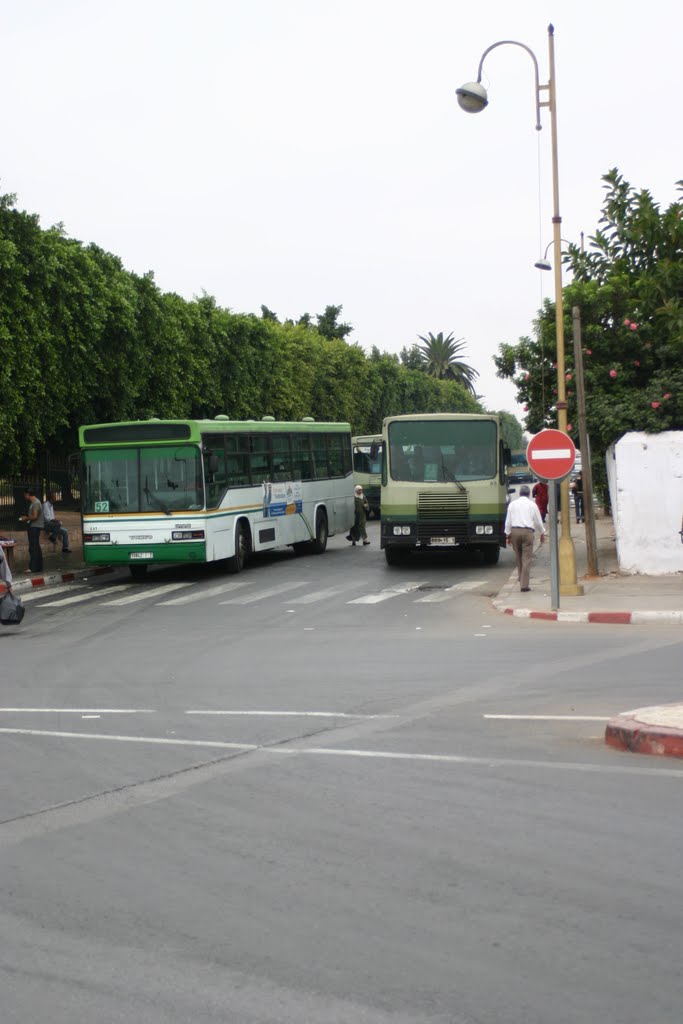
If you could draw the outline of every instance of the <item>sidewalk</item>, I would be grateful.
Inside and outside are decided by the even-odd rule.
[[[71,554],[63,554],[59,542],[53,552],[45,534],[41,534],[41,546],[43,554],[43,573],[27,573],[28,565],[28,535],[26,529],[12,530],[0,530],[1,539],[11,539],[15,542],[9,557],[14,582],[13,587],[19,596],[22,591],[35,587],[42,586],[113,571],[108,568],[98,568],[85,565],[83,558],[83,547],[80,516],[78,512],[63,511],[59,510],[56,514],[64,527],[68,530]],[[0,593],[4,589],[0,583]]]
[[[520,592],[515,570],[492,604],[496,609],[512,616],[564,622],[583,622],[621,624],[633,624],[657,622],[683,624],[683,573],[677,573],[667,576],[630,575],[619,572],[614,531],[611,518],[602,516],[596,520],[599,577],[587,577],[587,556],[585,527],[572,522],[571,527],[576,556],[577,580],[583,587],[584,593],[578,597],[560,596],[560,609],[551,611],[550,560],[550,545],[536,546],[532,568],[529,594]]]

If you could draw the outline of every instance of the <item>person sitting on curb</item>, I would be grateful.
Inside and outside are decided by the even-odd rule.
[[[55,493],[50,491],[42,506],[46,532],[49,540],[55,550],[57,539],[61,537],[62,545],[62,553],[67,554],[71,553],[68,531],[55,516],[53,502],[55,499]]]
[[[520,496],[509,503],[504,528],[508,545],[512,546],[515,553],[521,592],[530,592],[529,579],[533,553],[534,535],[535,531],[539,532],[541,544],[545,539],[545,530],[538,507],[529,497],[530,491],[528,485],[521,485],[520,490]]]

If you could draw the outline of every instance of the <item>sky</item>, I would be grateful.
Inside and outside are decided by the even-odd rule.
[[[17,207],[38,214],[43,228],[61,222],[67,235],[116,253],[129,271],[152,272],[159,287],[190,299],[205,292],[235,312],[259,313],[263,303],[284,320],[342,305],[341,320],[353,326],[350,342],[394,353],[439,330],[465,342],[465,359],[481,373],[478,388],[488,409],[505,409],[523,417],[511,383],[497,379],[492,358],[501,344],[531,333],[542,299],[553,296],[553,275],[533,269],[552,237],[552,177],[550,112],[542,110],[542,132],[536,132],[533,61],[519,46],[499,46],[485,58],[483,79],[490,105],[478,116],[459,109],[454,89],[475,78],[483,50],[500,39],[522,41],[537,57],[541,84],[549,81],[548,23],[555,29],[559,190],[562,238],[575,242],[596,232],[603,195],[602,175],[615,165],[635,187],[648,189],[663,207],[676,199],[676,181],[683,178],[683,143],[680,128],[683,69],[679,51],[683,17],[680,0],[532,0],[467,3],[462,0],[120,0],[0,0],[3,30],[0,69],[0,192],[17,194]]]

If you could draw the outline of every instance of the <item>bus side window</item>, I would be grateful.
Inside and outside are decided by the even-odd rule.
[[[330,475],[336,477],[340,477],[345,475],[344,470],[343,445],[345,439],[343,435],[339,434],[327,434],[328,458]]]
[[[291,434],[292,456],[292,466],[294,474],[299,474],[301,480],[310,480],[313,476],[309,434]]]

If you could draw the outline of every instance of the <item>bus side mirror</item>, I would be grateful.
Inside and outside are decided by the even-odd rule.
[[[511,449],[508,447],[503,447],[503,461],[505,466],[511,465],[512,461]]]
[[[210,453],[207,458],[207,462],[206,462],[209,473],[214,473],[218,470],[219,464],[218,456],[214,453]]]

